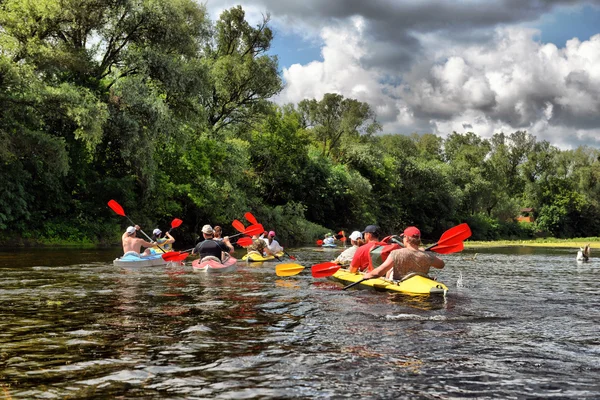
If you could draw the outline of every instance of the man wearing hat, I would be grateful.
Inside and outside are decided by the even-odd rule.
[[[214,240],[214,229],[209,225],[204,225],[202,229],[204,240],[198,243],[191,253],[194,254],[199,254],[201,261],[207,257],[212,257],[221,262],[223,261],[223,253],[231,254],[234,250],[233,246],[230,242],[229,237],[225,236],[222,241],[218,241]]]
[[[150,248],[156,245],[156,242],[148,242],[140,238],[136,238],[137,232],[140,228],[137,224],[134,226],[129,226],[126,231],[122,236],[122,243],[124,255],[134,255],[140,257],[141,247],[147,247],[143,254],[146,256],[151,254]]]
[[[364,275],[363,278],[370,279],[386,275],[389,279],[400,280],[409,273],[417,273],[427,275],[431,266],[440,269],[445,265],[444,261],[431,253],[419,249],[420,241],[420,230],[413,226],[405,229],[403,233],[403,240],[404,248],[392,251],[387,259],[377,268]]]
[[[368,225],[362,233],[364,239],[366,243],[358,248],[351,261],[349,271],[353,273],[359,271],[372,270],[372,264],[370,252],[378,243],[380,235],[380,228],[376,225]]]

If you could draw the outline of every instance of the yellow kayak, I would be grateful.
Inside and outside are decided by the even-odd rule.
[[[278,261],[280,261],[276,258],[280,258],[279,259],[284,256],[284,252],[280,252],[276,253],[276,257],[272,255],[264,256],[255,251],[251,251],[251,252],[243,256],[242,259],[243,261],[252,262]]]
[[[444,284],[426,276],[415,273],[411,273],[406,276],[400,281],[393,281],[381,278],[371,279],[361,282],[360,285],[371,287],[377,290],[381,290],[411,294],[417,294],[421,295],[426,294],[444,295],[449,290]],[[362,279],[362,273],[351,273],[346,270],[340,269],[332,276],[332,278],[348,284],[357,282]]]

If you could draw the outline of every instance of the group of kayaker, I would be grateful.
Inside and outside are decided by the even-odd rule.
[[[165,251],[171,251],[175,240],[168,231],[163,234],[161,230],[157,228],[153,230],[153,235],[151,243],[145,240],[137,237],[137,233],[141,228],[137,225],[128,227],[122,237],[123,250],[125,255],[147,256],[152,254],[152,248],[156,249],[155,252],[161,249]],[[192,254],[198,254],[202,260],[207,257],[211,257],[223,260],[222,254],[233,254],[234,248],[227,236],[221,238],[222,232],[222,228],[218,226],[213,227],[207,224],[203,226],[201,232],[204,239],[197,244],[192,251]],[[252,236],[253,241],[252,245],[247,247],[247,253],[256,252],[263,256],[274,255],[284,250],[275,238],[275,231],[265,232],[263,234]],[[142,253],[141,248],[147,247]]]
[[[384,276],[389,279],[398,280],[410,273],[428,274],[430,267],[441,269],[445,264],[443,260],[419,247],[421,243],[421,234],[419,229],[413,226],[406,228],[402,234],[403,246],[390,251],[384,262],[373,270],[371,252],[376,246],[388,245],[388,243],[380,242],[380,228],[376,225],[368,225],[363,232],[355,231],[350,235],[352,246],[337,257],[334,262],[342,265],[349,264],[349,272],[354,273],[358,271],[366,272],[363,278],[374,278]]]

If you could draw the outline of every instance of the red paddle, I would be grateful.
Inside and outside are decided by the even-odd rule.
[[[238,232],[242,232],[243,233],[246,228],[245,228],[244,224],[239,221],[240,220],[235,219],[232,223],[232,225]]]
[[[243,237],[239,239],[236,242],[239,246],[244,247],[252,245],[253,241],[253,239],[249,237]]]
[[[246,212],[244,215],[244,216],[248,222],[255,225],[259,223],[258,222],[254,216],[250,212]]]
[[[324,263],[313,265],[311,268],[311,273],[314,278],[322,278],[330,276],[336,273],[341,267],[341,266],[333,262],[324,262]]]
[[[323,240],[317,240],[316,243],[317,246],[321,246],[323,244]]]
[[[256,224],[258,225],[252,225],[247,228],[246,228],[241,232],[240,233],[229,236],[230,238],[235,237],[241,235],[245,235],[250,236],[257,235],[263,232],[265,228],[260,224]]]
[[[174,229],[180,226],[183,222],[181,219],[175,218],[171,223],[171,229],[170,228],[169,232],[173,229]]]

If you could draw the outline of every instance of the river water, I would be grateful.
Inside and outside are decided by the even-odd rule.
[[[111,266],[118,249],[0,251],[0,399],[266,399],[303,398],[456,399],[600,399],[600,258],[586,263],[575,262],[575,250],[516,248],[472,251],[443,256],[447,265],[436,277],[450,288],[446,297],[424,298],[365,290],[341,290],[342,284],[326,279],[313,279],[308,268],[297,276],[279,277],[274,273],[275,263],[251,265],[239,262],[236,271],[220,275],[194,272],[188,265],[128,270]],[[305,266],[333,259],[340,251],[305,248],[288,250]]]

